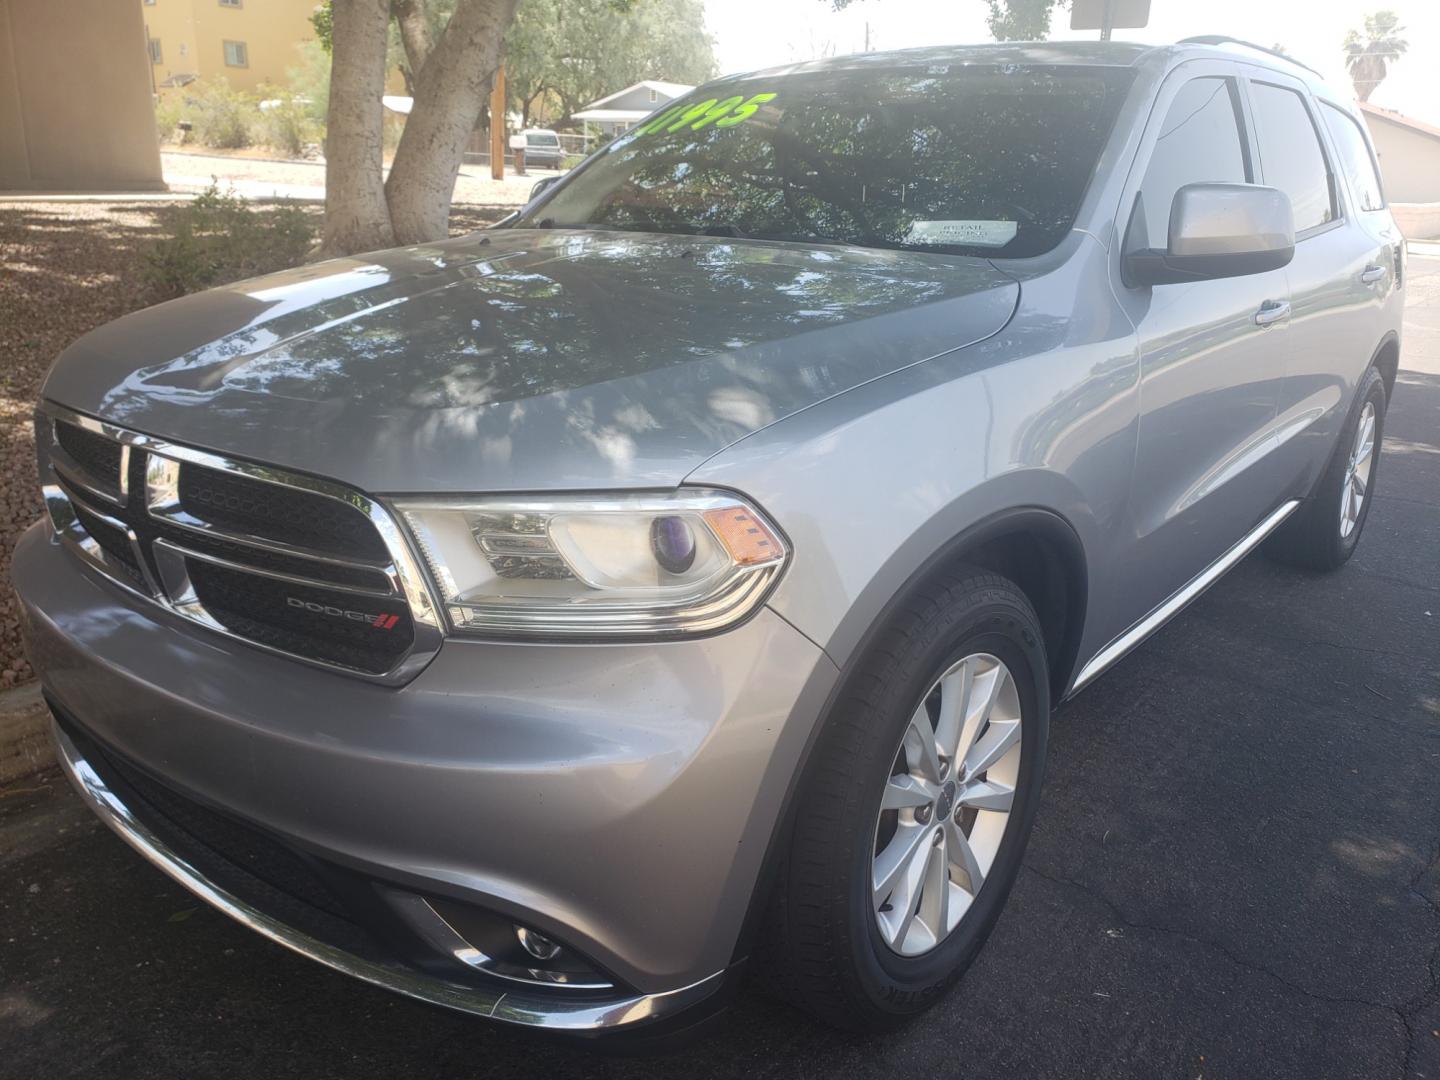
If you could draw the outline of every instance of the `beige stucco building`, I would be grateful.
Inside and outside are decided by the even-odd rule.
[[[163,190],[163,186],[140,4],[115,0],[0,0],[0,190]]]
[[[263,85],[285,85],[288,70],[301,64],[300,45],[316,37],[310,20],[319,0],[115,0],[136,5],[141,10],[148,38],[151,73],[157,91],[198,79],[212,81],[223,77],[233,89],[254,93]]]
[[[1378,157],[1387,199],[1392,202],[1419,203],[1440,203],[1440,128],[1368,103],[1361,103],[1360,107],[1369,127]]]

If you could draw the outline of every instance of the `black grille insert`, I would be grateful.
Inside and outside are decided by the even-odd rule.
[[[333,868],[262,831],[202,805],[153,780],[122,757],[103,748],[52,702],[52,708],[65,731],[95,771],[136,816],[203,875],[254,906],[320,940],[362,955],[376,951],[375,939],[358,923],[341,895],[344,883]]]
[[[199,559],[186,559],[190,581],[201,604],[227,630],[269,647],[372,674],[383,674],[393,668],[413,644],[413,629],[407,607],[398,597],[387,599],[287,583],[225,568]]]
[[[380,562],[388,561],[388,549],[371,523],[360,510],[327,496],[188,463],[181,464],[179,492],[181,506],[188,514],[223,529],[257,536],[298,547],[313,549],[340,556]]]
[[[121,461],[121,445],[116,441],[73,424],[58,420],[55,425],[55,437],[60,446],[84,471],[87,479],[110,494],[118,495]]]
[[[132,583],[139,586],[143,579],[127,535],[93,514],[80,503],[72,498],[72,506],[79,524],[101,549],[112,564],[118,564]]]

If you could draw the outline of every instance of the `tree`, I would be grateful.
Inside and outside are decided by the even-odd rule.
[[[525,0],[507,37],[505,58],[510,109],[520,113],[526,126],[549,98],[558,106],[558,115],[567,116],[590,102],[646,78],[696,84],[712,78],[717,72],[712,39],[705,33],[702,0]]]
[[[437,240],[447,235],[450,202],[465,146],[480,117],[501,57],[505,34],[514,18],[517,0],[455,0],[453,12],[434,39],[417,31],[416,17],[429,17],[427,0],[332,0],[332,69],[326,145],[327,196],[322,254],[339,255],[372,248]],[[388,175],[383,181],[382,106],[389,24],[395,14],[415,83],[414,102]]]
[[[1404,54],[1409,43],[1399,35],[1405,31],[1399,24],[1399,17],[1391,10],[1381,10],[1364,18],[1364,36],[1354,30],[1348,32],[1343,43],[1347,67],[1360,102],[1367,101],[1388,72],[1388,65]]]
[[[1054,8],[1063,4],[1066,0],[986,0],[989,10],[986,21],[992,36],[997,41],[1045,40],[1048,36],[1051,17]]]
[[[1044,40],[1048,37],[1051,14],[1055,8],[1067,6],[1070,0],[985,0],[988,7],[987,26],[996,41]],[[849,7],[854,0],[831,0],[834,10],[840,10]]]

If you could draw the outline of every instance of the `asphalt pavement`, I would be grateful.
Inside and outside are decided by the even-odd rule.
[[[742,993],[724,1028],[674,1056],[627,1059],[551,1043],[411,1002],[351,981],[269,944],[192,899],[91,818],[54,773],[0,790],[0,1076],[183,1078],[605,1077],[610,1078],[1095,1077],[1440,1078],[1440,445],[1440,258],[1413,258],[1405,346],[1370,518],[1356,557],[1336,575],[1303,574],[1253,556],[1161,632],[1055,715],[1047,788],[1024,870],[992,940],[971,972],[936,1011],[900,1033],[872,1040],[830,1032],[752,987]]]

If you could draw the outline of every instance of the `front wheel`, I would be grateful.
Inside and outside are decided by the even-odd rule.
[[[1028,600],[1012,582],[985,571],[967,568],[932,583],[902,608],[870,648],[836,704],[802,794],[792,838],[772,909],[772,947],[778,949],[782,982],[795,1002],[836,1027],[884,1030],[930,1007],[971,963],[985,942],[1015,880],[1039,796],[1048,728],[1048,673],[1041,629]]]
[[[1333,570],[1344,564],[1354,552],[1373,501],[1388,399],[1383,380],[1373,366],[1362,376],[1356,398],[1331,459],[1310,498],[1285,523],[1266,544],[1266,553],[1281,562],[1317,570]]]

